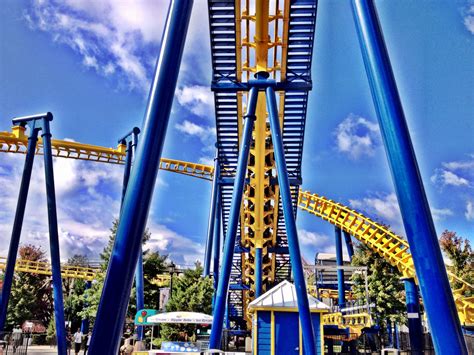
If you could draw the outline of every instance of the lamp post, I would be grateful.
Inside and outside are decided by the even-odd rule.
[[[176,269],[176,265],[171,261],[171,262],[168,267],[168,268],[170,275],[170,286],[169,295],[169,299],[171,299],[172,294],[173,276],[174,273]]]

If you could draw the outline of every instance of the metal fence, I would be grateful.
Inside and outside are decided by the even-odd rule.
[[[32,339],[30,333],[0,332],[0,355],[14,354],[19,355],[26,355]]]

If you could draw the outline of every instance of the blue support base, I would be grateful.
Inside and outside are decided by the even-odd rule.
[[[414,279],[412,278],[404,279],[407,312],[410,344],[411,351],[413,355],[419,355],[423,354],[424,343],[424,339],[423,328],[421,319],[418,289]]]
[[[145,228],[168,124],[169,117],[174,96],[185,40],[190,18],[193,0],[173,0],[171,2],[162,40],[160,54],[157,64],[149,97],[140,144],[137,149],[137,153],[125,196],[121,216],[117,230],[115,243],[112,251],[92,337],[90,350],[91,354],[116,354],[118,351],[134,274],[139,256],[142,238]]]
[[[266,88],[266,98],[273,144],[275,160],[285,223],[288,241],[292,269],[297,297],[298,308],[303,340],[304,353],[308,355],[316,355],[316,342],[312,322],[302,261],[297,232],[295,217],[293,210],[291,195],[282,136],[274,88],[270,86]]]
[[[26,204],[35,154],[38,134],[38,129],[35,128],[35,121],[33,121],[30,128],[31,130],[28,140],[27,152],[22,177],[17,205],[8,254],[0,298],[0,332],[4,331],[5,324],[7,316],[8,305],[13,279],[18,250],[25,211]]]
[[[343,256],[342,243],[342,239],[341,230],[339,227],[335,227],[335,235],[336,257],[336,264],[338,268],[337,270],[338,290],[338,303],[339,309],[345,308],[345,295],[344,274],[344,270],[340,267],[344,266]]]
[[[412,256],[432,334],[435,351],[439,354],[467,354],[467,350],[437,237],[409,133],[403,110],[375,6],[372,0],[352,0],[353,13],[368,78],[395,187]]]
[[[215,174],[218,168],[219,163],[216,157],[214,165],[214,177],[212,185],[211,202],[211,206],[209,216],[208,229],[206,243],[204,262],[203,271],[203,276],[209,276],[210,272],[211,259],[212,255],[213,247],[214,236],[215,222],[217,210],[218,191],[219,187],[219,174]]]
[[[46,186],[49,234],[51,261],[53,288],[54,314],[56,330],[57,346],[58,355],[66,355],[67,348],[66,345],[66,335],[63,298],[62,282],[59,241],[56,203],[52,154],[51,139],[51,135],[49,127],[49,119],[43,119],[43,125],[42,134],[44,162]]]
[[[87,334],[89,331],[89,320],[88,318],[84,318],[81,322],[81,331],[83,334]],[[91,288],[92,283],[91,281],[87,281],[85,286],[85,290],[87,290]],[[84,308],[86,308],[88,307],[88,303],[86,302],[85,301]]]
[[[222,332],[228,292],[233,255],[237,230],[239,223],[240,210],[244,187],[253,128],[254,124],[256,106],[258,95],[258,89],[252,88],[249,93],[249,98],[243,130],[242,140],[235,179],[232,199],[226,237],[224,241],[225,242],[221,269],[219,277],[218,287],[215,298],[213,320],[210,341],[210,349],[219,349],[221,345]]]

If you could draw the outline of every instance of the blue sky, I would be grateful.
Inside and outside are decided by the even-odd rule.
[[[134,126],[141,126],[151,77],[169,1],[161,0],[122,1],[64,0],[6,0],[0,11],[0,131],[10,130],[11,117],[50,110],[55,116],[52,126],[53,137],[106,146],[115,146],[118,138]],[[474,2],[467,1],[376,1],[400,94],[438,233],[447,228],[472,239],[474,220]],[[313,89],[308,113],[303,164],[303,188],[346,204],[392,226],[400,234],[404,234],[358,44],[349,1],[320,0],[313,60]],[[55,167],[62,258],[66,258],[75,253],[84,253],[95,259],[105,243],[112,220],[118,214],[122,167],[75,161],[55,159]],[[215,129],[212,95],[209,90],[211,72],[206,1],[196,0],[163,155],[189,161],[209,162],[214,154]],[[157,182],[148,226],[153,234],[149,247],[168,254],[178,263],[189,264],[203,257],[210,193],[209,182],[160,171]],[[24,157],[3,153],[0,157],[0,255],[6,255]],[[37,159],[21,242],[33,242],[48,249],[46,211],[41,159]],[[329,225],[299,211],[298,218],[299,235],[305,258],[312,260],[316,251],[333,251],[333,228]]]

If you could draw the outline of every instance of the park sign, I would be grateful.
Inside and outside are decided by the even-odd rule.
[[[148,321],[148,318],[157,314],[157,311],[153,309],[142,309],[137,312],[135,316],[135,320],[134,321],[135,325],[154,325]]]
[[[149,318],[148,321],[150,324],[167,323],[179,323],[184,324],[182,323],[191,324],[212,324],[213,317],[209,315],[201,313],[191,312],[170,312],[164,313],[157,314]]]

